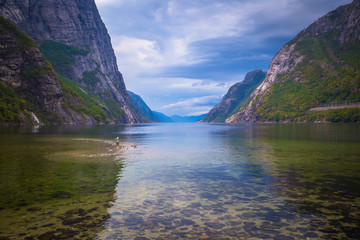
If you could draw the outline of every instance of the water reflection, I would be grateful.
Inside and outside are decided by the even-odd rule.
[[[328,125],[313,125],[243,125],[239,126],[217,125],[169,125],[136,126],[125,133],[132,142],[138,143],[140,147],[136,152],[126,152],[125,161],[131,162],[124,170],[116,189],[116,201],[109,211],[111,218],[105,223],[106,230],[98,235],[97,239],[199,239],[258,238],[281,239],[354,238],[358,237],[359,203],[357,195],[352,197],[352,190],[341,185],[330,185],[342,178],[328,173],[341,172],[341,177],[350,176],[351,180],[347,182],[353,188],[359,188],[359,177],[353,174],[360,169],[358,162],[360,154],[356,144],[358,139],[348,127]],[[320,175],[332,180],[321,181]],[[334,202],[334,195],[343,197]],[[356,125],[352,131],[360,129]],[[337,207],[342,200],[342,208]],[[337,158],[342,154],[341,162]]]
[[[271,177],[271,185],[278,195],[286,197],[282,204],[282,210],[271,214],[275,219],[278,215],[282,221],[289,221],[288,217],[297,218],[296,222],[284,231],[298,232],[298,238],[305,237],[335,239],[345,239],[358,238],[360,231],[359,225],[360,217],[360,193],[356,190],[360,185],[360,178],[358,174],[360,167],[360,154],[357,140],[360,135],[354,134],[359,130],[359,126],[335,125],[271,125],[267,128],[249,128],[246,132],[246,137],[251,136],[251,145],[257,147],[252,157],[255,162],[264,163],[262,166],[266,169]],[[225,140],[235,148],[239,146],[239,140],[235,138]],[[283,215],[285,208],[287,214]]]
[[[35,134],[31,129],[21,128],[13,128],[1,129],[0,148],[0,214],[0,239],[71,239],[76,238],[80,239],[93,238],[98,232],[109,217],[107,210],[114,202],[115,188],[124,165],[121,159],[121,153],[116,148],[111,136],[108,135],[109,129],[98,128],[40,127]],[[108,139],[101,138],[104,134]],[[122,128],[117,126],[117,130]]]
[[[359,125],[311,124],[208,125],[202,124],[144,124],[134,125],[82,127],[40,127],[35,134],[31,129],[17,128],[0,129],[0,188],[2,195],[0,199],[0,238],[79,239],[256,239],[359,239],[359,222],[360,150],[358,146],[360,139]],[[120,138],[121,147],[115,145],[115,137]]]

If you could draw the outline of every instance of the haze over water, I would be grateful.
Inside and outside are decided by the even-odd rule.
[[[298,239],[358,239],[360,235],[360,147],[360,126],[356,124],[267,124],[245,125],[187,124],[143,124],[139,125],[104,126],[69,128],[46,127],[37,129],[1,129],[0,150],[0,237],[14,239],[36,238],[111,239]],[[114,138],[120,137],[120,144],[116,146]]]

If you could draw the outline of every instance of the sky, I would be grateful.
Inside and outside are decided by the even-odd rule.
[[[150,108],[155,111],[161,112],[169,116],[176,115],[187,116],[204,114],[219,102],[230,86],[243,80],[246,73],[258,68],[267,71],[271,60],[286,42],[291,40],[298,33],[320,17],[341,5],[348,4],[352,0],[193,0],[95,0],[101,16],[109,32],[120,72],[123,74],[127,89],[141,96]]]

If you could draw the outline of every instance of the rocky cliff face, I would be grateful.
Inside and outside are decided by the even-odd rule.
[[[64,107],[64,95],[56,75],[51,65],[45,59],[36,46],[34,41],[23,33],[17,30],[15,25],[0,17],[0,81],[8,86],[1,85],[3,89],[9,87],[1,96],[0,100],[2,103],[1,109],[2,119],[0,119],[0,123],[32,123],[36,124],[47,123],[67,123],[71,124],[80,123],[92,123],[93,119],[88,116],[82,116]],[[7,101],[5,94],[14,91],[11,101]]]
[[[38,42],[44,40],[50,40],[71,46],[86,51],[87,54],[74,55],[75,61],[71,68],[60,73],[73,80],[77,81],[84,87],[104,101],[110,110],[119,113],[111,117],[120,122],[130,122],[132,123],[141,121],[140,115],[130,107],[129,98],[124,83],[122,75],[118,70],[114,53],[107,30],[101,19],[95,4],[93,0],[0,0],[0,14],[14,23],[23,31],[33,38]],[[86,79],[90,77],[92,78],[91,85]],[[53,67],[58,71],[57,66]],[[122,112],[126,114],[119,114]]]
[[[200,122],[223,122],[235,112],[239,110],[241,106],[246,100],[257,86],[264,80],[266,73],[259,69],[255,70],[247,74],[242,82],[237,83],[230,87],[230,88],[226,95],[222,98],[221,102],[214,107],[209,112],[205,117],[200,120]]]
[[[322,121],[326,116],[325,112],[321,117],[319,114],[309,113],[309,109],[323,103],[335,101],[355,101],[360,100],[359,81],[358,77],[360,64],[358,58],[360,42],[360,0],[354,0],[351,4],[340,7],[324,16],[312,24],[308,28],[301,32],[291,41],[284,46],[273,59],[264,81],[256,88],[243,108],[225,121],[230,123],[241,122],[268,121]]]

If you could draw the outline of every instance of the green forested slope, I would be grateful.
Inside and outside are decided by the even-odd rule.
[[[261,118],[270,120],[309,121],[323,120],[334,121],[360,121],[360,109],[350,110],[353,116],[349,117],[349,110],[333,110],[329,112],[310,112],[309,110],[322,104],[334,102],[344,102],[348,101],[353,102],[360,101],[360,41],[353,41],[340,46],[334,39],[334,32],[315,36],[308,36],[301,39],[296,43],[296,50],[305,56],[305,59],[290,73],[280,77],[276,83],[274,83],[270,92],[265,97],[257,110]],[[340,117],[344,114],[344,118]]]
[[[321,18],[299,34],[282,48],[274,59],[267,76],[262,84],[238,113],[226,121],[230,122],[253,121],[285,121],[298,122],[309,121],[356,122],[360,121],[360,108],[347,108],[331,110],[317,111],[310,111],[310,109],[324,105],[360,102],[360,0],[355,0],[351,4],[340,7]],[[276,75],[275,81],[272,76]]]

